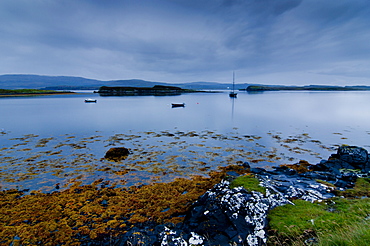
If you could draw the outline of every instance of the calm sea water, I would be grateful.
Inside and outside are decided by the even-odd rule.
[[[355,130],[369,131],[370,115],[369,111],[370,97],[370,92],[267,92],[256,94],[250,94],[240,91],[237,99],[230,99],[226,93],[198,94],[188,94],[176,96],[157,97],[153,96],[127,97],[101,97],[97,94],[84,94],[57,96],[0,98],[0,108],[1,112],[0,129],[18,134],[52,134],[77,133],[88,134],[95,131],[118,132],[131,130],[135,131],[179,129],[186,130],[201,130],[208,129],[226,132],[236,127],[245,134],[254,134],[273,130],[278,131],[290,131],[294,129],[307,130],[312,134],[316,133],[324,137],[332,131]],[[171,108],[171,103],[182,103],[186,103],[186,108]],[[84,103],[84,98],[91,98],[98,99],[97,103]]]
[[[74,95],[56,95],[52,96],[0,98],[0,184],[3,188],[22,187],[40,188],[43,183],[52,187],[54,183],[65,182],[78,179],[87,182],[99,177],[113,180],[124,179],[127,184],[170,180],[175,177],[196,174],[203,174],[220,166],[248,160],[254,166],[268,166],[294,162],[302,158],[316,164],[321,158],[327,158],[341,144],[357,145],[369,149],[370,119],[369,107],[370,103],[370,92],[268,92],[253,94],[239,91],[237,99],[229,98],[227,92],[221,93],[201,93],[172,96],[101,97],[97,94],[89,93],[81,93]],[[133,155],[119,165],[102,159],[106,150],[113,146],[124,146],[132,149]],[[170,103],[186,103],[185,108],[172,108]],[[85,98],[96,98],[98,103],[84,103]],[[123,164],[134,171],[127,173],[127,168],[123,171]]]

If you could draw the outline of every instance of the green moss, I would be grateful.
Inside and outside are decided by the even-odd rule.
[[[259,180],[253,175],[251,174],[245,174],[247,175],[240,176],[233,180],[230,185],[230,188],[241,187],[243,187],[249,191],[255,191],[260,192],[264,194],[266,193],[266,189],[264,187],[260,186]]]
[[[348,189],[344,191],[339,191],[338,190],[337,195],[342,196],[349,198],[354,198],[366,196],[366,197],[370,197],[370,178],[358,178],[353,189]]]
[[[287,205],[275,208],[268,215],[271,236],[269,239],[269,245],[278,245],[284,242],[291,245],[295,242],[303,242],[304,240],[313,236],[317,236],[321,245],[366,245],[364,240],[368,239],[370,234],[366,228],[370,224],[367,218],[370,213],[370,199],[340,199],[336,198],[327,203],[312,203],[301,200],[294,201],[294,205]],[[342,240],[343,244],[335,244],[338,240]],[[355,237],[357,239],[356,244],[352,244]]]

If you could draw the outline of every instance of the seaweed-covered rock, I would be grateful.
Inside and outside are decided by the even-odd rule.
[[[127,148],[123,147],[113,147],[115,148],[110,148],[106,153],[104,157],[105,158],[109,160],[115,161],[119,161],[126,158],[130,153],[130,152]]]

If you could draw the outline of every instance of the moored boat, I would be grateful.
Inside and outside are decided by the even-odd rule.
[[[237,96],[237,93],[231,92],[229,93],[229,97],[234,98],[238,97]]]
[[[96,99],[92,99],[88,98],[90,99],[85,99],[85,103],[95,103],[98,101]]]
[[[233,71],[233,83],[232,92],[229,93],[229,97],[232,98],[236,98],[237,97],[237,93],[234,91],[235,87],[235,74]]]
[[[185,103],[172,103],[172,107],[174,108],[175,107],[185,107]]]

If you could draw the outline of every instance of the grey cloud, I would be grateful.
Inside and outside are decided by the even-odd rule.
[[[365,0],[322,1],[318,0],[145,0],[138,1],[130,0],[115,1],[85,0],[42,1],[33,0],[2,0],[0,4],[0,51],[2,55],[0,59],[0,73],[33,73],[87,76],[100,79],[122,79],[138,74],[137,78],[149,79],[164,78],[188,81],[197,80],[212,80],[221,81],[230,75],[230,70],[236,70],[242,79],[263,77],[267,78],[269,74],[287,74],[291,72],[294,77],[298,72],[322,74],[335,76],[354,75],[365,76],[354,66],[368,60],[370,49],[369,41],[370,33],[370,7]],[[341,63],[353,68],[345,74],[346,66],[337,64]],[[342,73],[337,72],[339,66]]]

